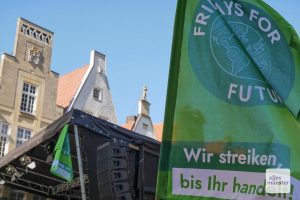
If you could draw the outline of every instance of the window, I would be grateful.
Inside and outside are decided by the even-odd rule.
[[[26,141],[31,138],[31,135],[32,131],[27,129],[22,128],[18,128],[17,135],[16,147],[18,147],[24,143]]]
[[[94,88],[93,91],[93,98],[99,101],[102,101],[102,90],[98,88]]]
[[[148,129],[148,125],[144,123],[143,124],[143,129],[147,130]]]
[[[20,110],[23,112],[31,114],[34,114],[35,112],[35,108],[37,93],[37,86],[35,86],[31,84],[24,82],[23,84],[23,88],[21,102]]]
[[[9,125],[4,123],[3,123],[0,122],[0,157],[3,157],[5,155],[8,141],[8,137]]]

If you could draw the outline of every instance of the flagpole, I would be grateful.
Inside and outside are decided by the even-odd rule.
[[[78,129],[77,125],[74,125],[75,140],[76,146],[77,157],[79,172],[80,182],[81,188],[82,200],[86,200],[85,185],[85,183],[83,175],[83,170],[81,157],[81,153],[78,134]]]

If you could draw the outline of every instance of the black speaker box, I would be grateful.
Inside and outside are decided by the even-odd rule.
[[[131,162],[129,158],[128,149],[124,147],[119,146],[118,143],[110,143],[108,142],[98,147],[97,152],[97,170],[98,188],[100,200],[132,200],[135,195],[133,190],[135,165],[135,161]]]

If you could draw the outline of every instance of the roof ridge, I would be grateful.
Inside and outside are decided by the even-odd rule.
[[[91,64],[87,64],[83,65],[83,66],[76,69],[61,76],[60,77],[60,78],[68,75],[76,72],[83,69],[84,68],[91,66],[89,65]]]
[[[66,108],[69,106],[77,92],[80,88],[80,86],[84,78],[86,73],[87,73],[90,66],[91,65],[87,64],[82,67],[78,68],[71,72],[60,77],[59,76],[58,83],[56,103],[56,104],[62,107]]]

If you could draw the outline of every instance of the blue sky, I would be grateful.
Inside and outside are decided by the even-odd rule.
[[[175,0],[153,0],[149,1],[133,0],[122,1],[112,0],[88,0],[84,1],[76,0],[55,0],[44,2],[33,0],[11,0],[2,2],[0,14],[0,53],[6,52],[11,53],[13,49],[17,18],[22,17],[54,32],[54,41],[52,59],[52,70],[62,75],[89,63],[89,55],[91,50],[95,49],[107,56],[107,69],[108,77],[119,124],[123,123],[127,115],[133,115],[137,113],[137,102],[141,94],[143,85],[148,85],[148,99],[152,105],[150,113],[154,122],[159,122],[163,120],[168,75],[176,2]],[[265,0],[288,20],[300,34],[300,0],[294,0],[278,1],[274,0]]]

